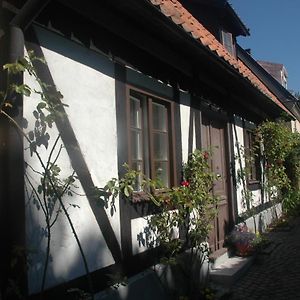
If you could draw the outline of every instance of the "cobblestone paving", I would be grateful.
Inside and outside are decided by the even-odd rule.
[[[232,289],[232,294],[226,299],[236,300],[293,300],[300,299],[300,217],[291,222],[292,227],[288,230],[277,231],[269,233],[269,237],[275,247],[271,253],[258,255],[254,263],[243,277],[235,283]]]

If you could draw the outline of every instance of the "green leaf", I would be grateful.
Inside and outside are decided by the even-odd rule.
[[[124,188],[124,195],[127,197],[129,197],[130,193],[129,195],[128,187],[126,185]]]
[[[17,74],[25,71],[25,68],[22,64],[18,63],[8,63],[3,66],[3,69],[8,71],[8,73],[15,74]]]
[[[16,93],[21,94],[28,97],[31,95],[31,89],[28,85],[24,84],[18,85],[13,84],[12,86],[11,84],[11,89],[16,92]]]

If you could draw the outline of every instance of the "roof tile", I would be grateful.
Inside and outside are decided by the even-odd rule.
[[[150,0],[153,5],[158,6],[156,5],[161,5],[164,1],[165,0]]]
[[[210,40],[206,37],[200,37],[200,38],[201,43],[205,46],[208,46],[210,44]]]
[[[189,23],[185,21],[186,22],[184,22],[181,24],[183,28],[186,32],[191,32],[192,31],[191,27]]]
[[[171,17],[172,21],[176,24],[179,25],[183,23],[184,23],[184,19],[183,21],[181,13],[177,10]]]
[[[178,0],[148,0],[155,6],[159,6],[161,11],[165,16],[170,17],[175,24],[180,25],[187,33],[191,33],[192,37],[197,40],[203,45],[209,48],[211,51],[216,53],[219,57],[223,59],[227,62],[233,67],[246,79],[255,87],[272,100],[285,111],[288,112],[288,111],[284,106],[252,72],[250,69],[239,60],[232,56],[218,40],[197,20],[180,4]]]
[[[195,29],[191,32],[192,36],[196,39],[199,39],[201,35],[200,30],[197,30],[197,28]]]
[[[165,4],[161,6],[161,10],[165,16],[170,17],[174,15],[175,15],[175,14],[178,9],[179,8],[175,7],[174,3],[173,3],[169,1],[168,1],[164,3]]]

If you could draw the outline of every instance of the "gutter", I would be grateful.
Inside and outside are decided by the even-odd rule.
[[[237,44],[237,54],[239,58],[265,85],[280,101],[291,113],[295,118],[300,121],[300,110],[299,101],[286,89],[274,78],[250,55],[241,47]]]

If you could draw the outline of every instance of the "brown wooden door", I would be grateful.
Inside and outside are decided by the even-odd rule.
[[[202,118],[202,148],[211,150],[212,154],[210,160],[211,168],[218,178],[219,179],[214,182],[213,193],[220,198],[218,205],[218,213],[213,223],[213,228],[209,236],[209,242],[211,250],[214,252],[223,248],[224,239],[228,228],[229,218],[228,193],[227,178],[228,169],[227,162],[227,155],[225,137],[226,129],[226,123],[218,120],[208,118],[204,116]]]

